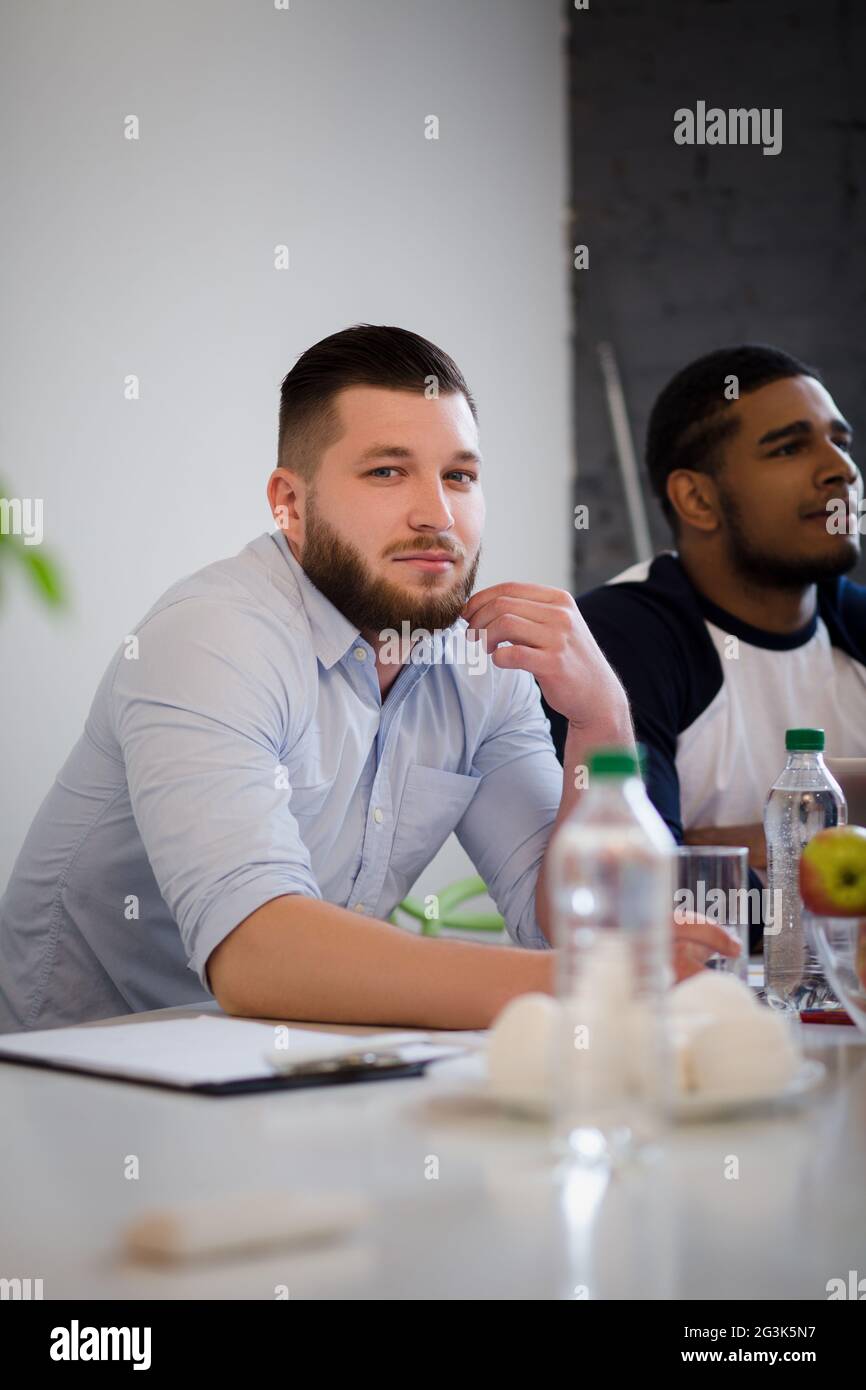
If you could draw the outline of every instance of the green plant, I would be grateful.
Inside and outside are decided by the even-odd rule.
[[[56,608],[65,604],[66,598],[62,581],[56,564],[44,551],[41,546],[27,545],[22,536],[0,525],[0,576],[5,564],[12,563],[23,565],[25,572],[43,601],[50,606]],[[0,504],[3,508],[3,518],[8,517],[8,506],[11,494],[0,484]]]

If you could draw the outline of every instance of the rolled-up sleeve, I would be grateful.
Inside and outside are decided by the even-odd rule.
[[[563,773],[552,743],[549,723],[542,709],[539,687],[527,671],[502,673],[513,679],[502,683],[504,711],[493,721],[473,760],[473,773],[482,780],[468,810],[456,828],[457,837],[471,859],[505,921],[508,934],[517,945],[549,950],[550,944],[538,925],[535,908],[535,892],[541,867],[562,797]]]
[[[279,895],[322,897],[290,806],[291,790],[281,752],[291,738],[292,706],[302,706],[306,698],[303,665],[270,623],[253,610],[193,597],[170,606],[146,621],[137,634],[138,651],[129,659],[119,658],[112,690],[112,714],[125,765],[132,811],[161,894],[179,928],[189,965],[210,993],[206,961],[219,942],[256,909]]]

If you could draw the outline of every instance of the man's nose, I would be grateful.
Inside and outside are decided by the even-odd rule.
[[[862,484],[862,479],[858,468],[852,458],[831,442],[827,440],[818,474],[818,485],[825,485],[840,482],[849,487],[858,484]]]
[[[408,522],[413,529],[443,532],[453,528],[454,520],[447,498],[440,484],[420,487],[412,500]]]

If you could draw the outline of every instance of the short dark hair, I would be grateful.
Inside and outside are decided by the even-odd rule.
[[[279,414],[278,466],[291,469],[307,480],[312,478],[324,451],[340,438],[341,426],[334,398],[339,391],[352,386],[364,385],[424,394],[431,378],[435,378],[437,395],[462,392],[477,423],[476,405],[461,371],[450,356],[425,338],[400,327],[357,323],[318,342],[303,353],[282,381]]]
[[[676,515],[667,495],[667,479],[675,469],[689,469],[715,476],[721,467],[720,445],[735,432],[739,422],[729,412],[736,399],[725,397],[726,377],[736,376],[739,397],[777,380],[802,375],[821,380],[819,372],[790,355],[771,346],[759,343],[740,345],[719,349],[696,360],[677,373],[658,396],[651,413],[647,431],[645,460],[652,487],[672,528],[676,531]]]

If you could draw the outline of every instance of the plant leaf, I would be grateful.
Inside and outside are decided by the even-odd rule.
[[[49,559],[28,547],[22,547],[20,553],[24,562],[37,589],[48,603],[54,606],[60,605],[64,600],[62,584],[56,568]]]

